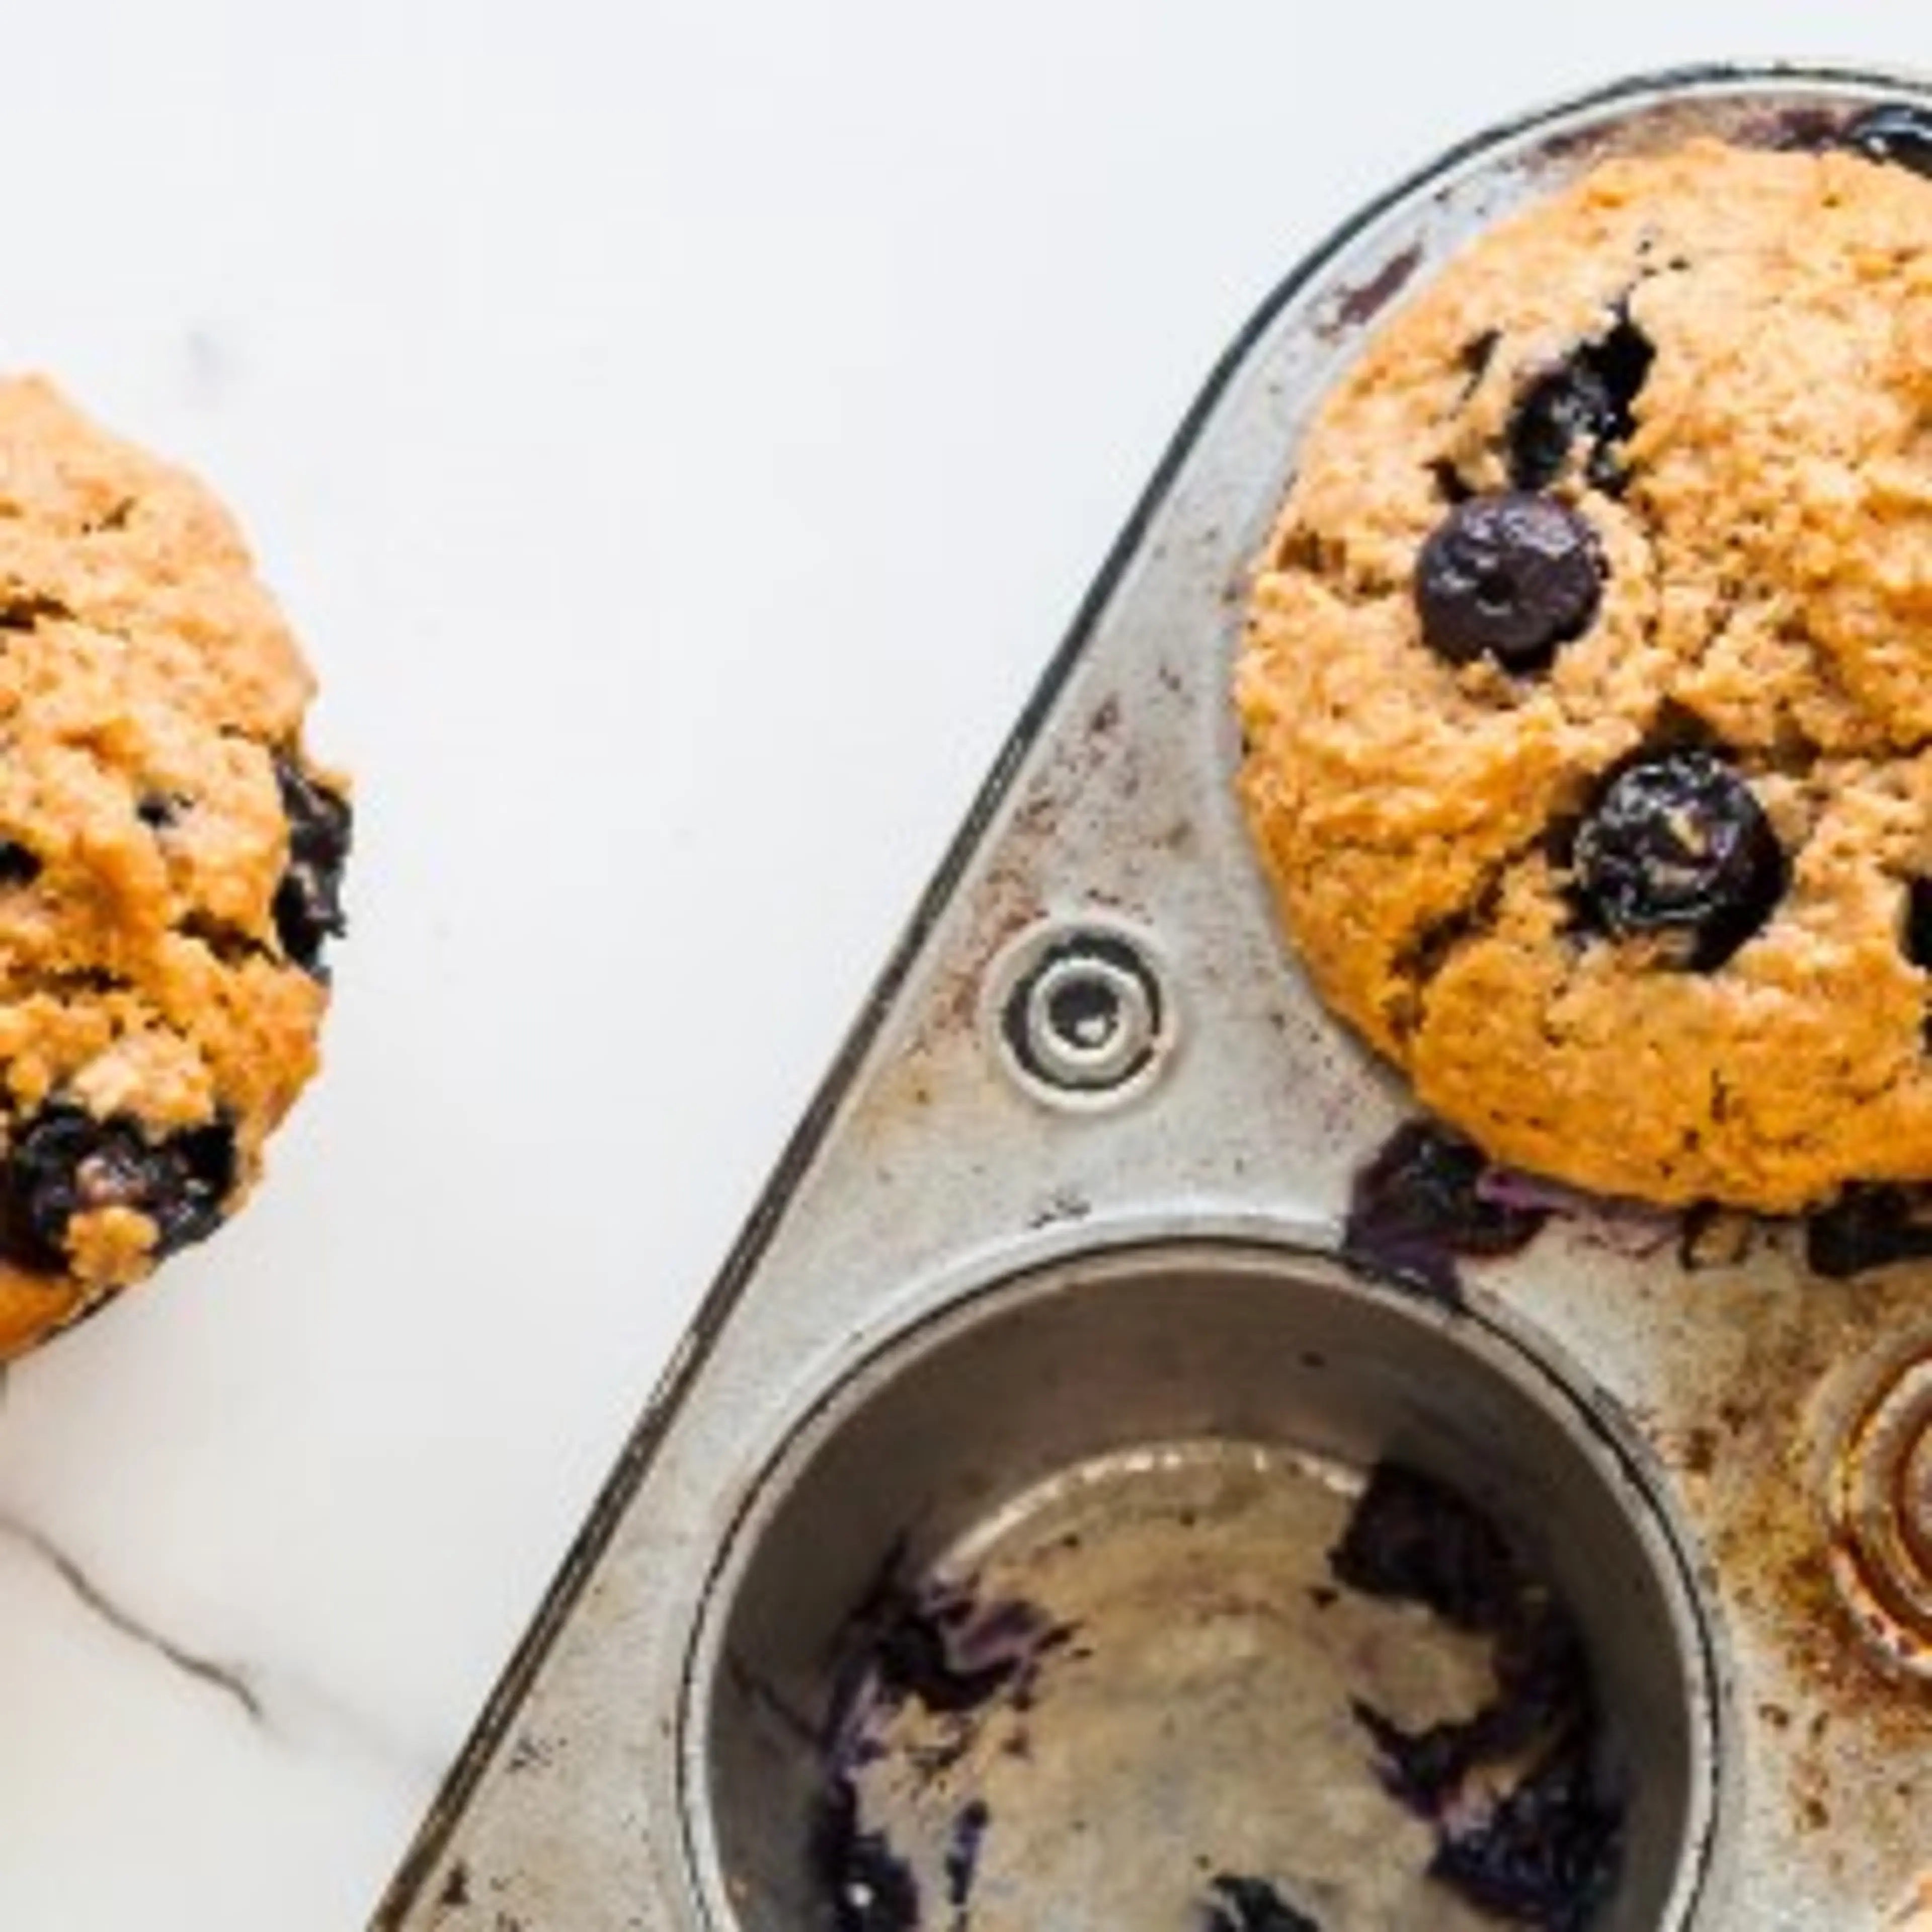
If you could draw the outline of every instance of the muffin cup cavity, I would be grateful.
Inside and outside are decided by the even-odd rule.
[[[975,1930],[1233,1924],[1265,1892],[1324,1928],[1478,1928],[1495,1922],[1440,1877],[1442,1826],[1408,1790],[1386,1734],[1468,1722],[1498,1700],[1496,1620],[1368,1581],[1342,1550],[1372,1472],[1394,1466],[1468,1505],[1580,1633],[1593,1708],[1580,1774],[1616,1823],[1606,1895],[1587,1918],[1520,1921],[1631,1932],[1686,1922],[1713,1814],[1714,1684],[1700,1613],[1673,1534],[1627,1453],[1570,1391],[1493,1326],[1279,1250],[1192,1243],[1084,1257],[995,1286],[903,1337],[830,1396],[780,1454],[744,1517],[717,1580],[694,1661],[685,1743],[690,1841],[715,1925],[740,1932],[970,1923]],[[1516,1739],[1517,1758],[1541,1758],[1550,1740]]]

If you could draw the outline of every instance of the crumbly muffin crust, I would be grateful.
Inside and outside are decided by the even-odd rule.
[[[0,381],[0,1353],[14,1352],[147,1272],[164,1254],[206,1235],[238,1206],[260,1172],[262,1144],[312,1073],[328,993],[322,947],[342,924],[338,888],[349,838],[349,808],[339,781],[309,766],[300,744],[310,674],[229,516],[196,481],[98,430],[42,380]]]
[[[1313,426],[1256,583],[1237,689],[1246,742],[1240,793],[1287,928],[1322,996],[1411,1077],[1419,1098],[1499,1158],[1592,1189],[1676,1204],[1705,1198],[1781,1212],[1820,1202],[1849,1182],[1932,1176],[1932,182],[1847,154],[1752,152],[1702,142],[1664,155],[1614,160],[1477,241],[1382,328]],[[1424,547],[1452,519],[1480,562],[1505,498],[1553,502],[1586,527],[1600,588],[1575,632],[1533,650],[1450,648],[1442,597],[1489,598],[1480,568],[1418,588]],[[1685,880],[1732,895],[1723,946],[1700,928]],[[1709,818],[1655,802],[1696,762]],[[1721,882],[1711,842],[1743,835],[1730,805],[1763,821]],[[1612,863],[1639,868],[1635,896],[1616,902],[1604,884]]]

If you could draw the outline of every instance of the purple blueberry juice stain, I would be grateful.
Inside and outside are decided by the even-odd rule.
[[[1622,1805],[1602,1794],[1589,1760],[1587,1732],[1562,1738],[1523,1780],[1507,1790],[1478,1822],[1444,1826],[1429,1868],[1431,1876],[1492,1916],[1546,1932],[1584,1932],[1613,1887],[1622,1826]]]
[[[1581,1932],[1613,1888],[1622,1854],[1624,1804],[1598,1772],[1596,1694],[1580,1635],[1569,1612],[1522,1563],[1495,1525],[1454,1490],[1399,1464],[1376,1467],[1330,1561],[1337,1581],[1372,1597],[1418,1604],[1456,1628],[1491,1637],[1494,1696],[1470,1718],[1410,1731],[1360,1699],[1351,1706],[1374,1748],[1376,1774],[1393,1798],[1435,1826],[1436,1843],[1428,1874],[1480,1910],[1542,1932]]]
[[[1358,1592],[1377,1599],[1419,1603],[1460,1630],[1486,1633],[1499,1628],[1521,1584],[1507,1543],[1490,1520],[1432,1480],[1397,1463],[1376,1466],[1328,1560],[1336,1581]]]
[[[1630,1199],[1599,1196],[1508,1167],[1492,1165],[1486,1168],[1476,1185],[1479,1199],[1526,1211],[1539,1212],[1548,1220],[1559,1221],[1575,1228],[1580,1239],[1606,1252],[1634,1259],[1648,1259],[1679,1246],[1683,1237],[1682,1222],[1689,1214],[1707,1214],[1706,1208],[1677,1211]]]
[[[1461,1136],[1423,1120],[1401,1126],[1357,1172],[1340,1246],[1342,1257],[1369,1273],[1391,1276],[1454,1304],[1462,1298],[1458,1261],[1498,1257],[1519,1251],[1552,1220],[1567,1226],[1578,1243],[1640,1262],[1672,1255],[1685,1274],[1738,1266],[1778,1222],[1704,1202],[1678,1210],[1588,1192],[1490,1161]],[[1809,1266],[1817,1274],[1840,1276],[1932,1253],[1932,1191],[1857,1185],[1804,1222]]]
[[[1548,1220],[1548,1210],[1491,1198],[1482,1185],[1492,1166],[1473,1143],[1433,1122],[1414,1120],[1400,1126],[1354,1178],[1340,1247],[1343,1258],[1373,1271],[1390,1274],[1450,1303],[1460,1299],[1457,1259],[1495,1257],[1517,1252],[1531,1240]]]
[[[1365,281],[1342,290],[1335,305],[1336,332],[1362,328],[1379,314],[1410,282],[1422,260],[1420,244],[1412,244],[1390,259]]]
[[[1016,1600],[982,1601],[971,1583],[928,1576],[908,1581],[902,1550],[896,1553],[849,1622],[842,1649],[880,1702],[891,1708],[912,1700],[939,1715],[969,1715],[1007,1692],[1024,1694],[1042,1654],[1064,1642],[1070,1634],[1032,1604]]]
[[[856,1787],[849,1776],[836,1775],[819,1800],[810,1835],[812,1870],[828,1907],[833,1932],[916,1932],[920,1923],[920,1892],[909,1863],[896,1852],[884,1833],[864,1828]]]
[[[914,1932],[921,1924],[921,1890],[913,1857],[866,1820],[860,1774],[895,1754],[884,1734],[892,1714],[910,1704],[944,1721],[947,1734],[938,1745],[896,1748],[898,1760],[922,1786],[931,1786],[970,1751],[985,1719],[995,1711],[1025,1712],[1043,1658],[1068,1643],[1074,1633],[1031,1604],[1015,1599],[982,1599],[971,1582],[911,1572],[902,1540],[840,1633],[820,1744],[825,1779],[810,1826],[812,1870],[836,1932]],[[992,1813],[983,1800],[969,1797],[954,1811],[938,1872],[955,1932],[967,1932],[972,1892]]]
[[[944,1862],[948,1903],[953,1910],[955,1932],[966,1932],[974,1884],[976,1876],[981,1848],[992,1816],[988,1805],[975,1798],[962,1806],[953,1820]]]

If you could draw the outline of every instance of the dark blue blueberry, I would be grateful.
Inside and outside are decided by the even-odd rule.
[[[1675,749],[1643,755],[1615,771],[1576,831],[1573,855],[1575,898],[1587,922],[1616,937],[1654,934],[1675,940],[1672,962],[1702,971],[1718,968],[1766,923],[1785,887],[1788,867],[1768,821],[1747,782],[1724,760],[1701,749]]]
[[[56,1274],[66,1268],[68,1229],[75,1215],[113,1206],[129,1208],[148,1216],[157,1228],[153,1252],[158,1258],[205,1238],[218,1226],[237,1172],[233,1129],[223,1120],[152,1138],[133,1118],[118,1115],[100,1120],[72,1103],[51,1103],[14,1130],[8,1151],[4,1184],[0,1184],[0,1253],[28,1270]]]
[[[1932,177],[1932,112],[1924,108],[1898,103],[1874,108],[1850,122],[1841,136],[1845,145],[1874,161],[1899,166],[1922,176]]]
[[[1510,491],[1475,496],[1456,502],[1423,545],[1418,558],[1414,591],[1425,642],[1439,657],[1460,664],[1487,656],[1511,670],[1530,671],[1546,668],[1558,648],[1586,631],[1600,606],[1606,567],[1594,531],[1576,512],[1549,498]]]
[[[1833,1202],[1808,1216],[1805,1226],[1806,1260],[1813,1272],[1830,1278],[1843,1279],[1901,1262],[1932,1257],[1932,1207],[1923,1190],[1881,1184],[1853,1184],[1846,1187]]]
[[[1580,446],[1585,478],[1596,488],[1615,494],[1627,481],[1618,452],[1634,430],[1634,404],[1648,376],[1654,355],[1654,346],[1627,317],[1621,314],[1610,330],[1598,340],[1583,344],[1560,363],[1534,379],[1518,400],[1507,431],[1509,475],[1514,487],[1524,491],[1543,489],[1564,474]]]
[[[275,754],[274,768],[289,826],[289,859],[273,901],[272,914],[284,950],[298,966],[320,980],[328,976],[322,957],[326,939],[343,936],[347,926],[341,898],[342,878],[352,842],[352,814],[348,801],[313,778],[288,753]]]

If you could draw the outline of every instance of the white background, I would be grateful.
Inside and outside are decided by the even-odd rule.
[[[1367,195],[1493,118],[1628,70],[1717,55],[1822,56],[1932,66],[1932,14],[1907,4],[68,4],[14,8],[4,36],[0,358],[52,370],[106,422],[203,470],[238,506],[326,678],[314,742],[358,772],[363,828],[326,1076],[278,1145],[271,1184],[244,1219],[155,1288],[13,1372],[0,1420],[0,1924],[9,1932],[328,1932],[361,1923],[920,887],[1174,424],[1226,339],[1296,256]],[[240,1671],[264,1716],[106,1623],[48,1558],[50,1540],[128,1616],[187,1653]]]

